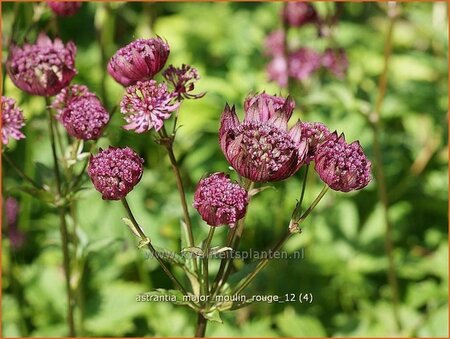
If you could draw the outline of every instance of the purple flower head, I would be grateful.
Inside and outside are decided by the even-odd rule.
[[[41,32],[35,44],[25,44],[21,47],[13,45],[10,50],[6,64],[6,69],[13,83],[20,89],[32,95],[48,96],[52,96],[58,93],[69,84],[77,72],[75,68],[76,45],[72,42],[68,42],[65,46],[59,38],[53,41]]]
[[[301,81],[305,80],[310,77],[310,75],[321,67],[321,55],[315,51],[311,49],[307,48],[301,48],[296,51],[290,54],[288,58],[289,68],[289,75],[293,78]]]
[[[283,56],[285,52],[284,51],[284,32],[281,30],[271,32],[266,38],[265,41],[265,53],[266,55],[274,57],[279,56]]]
[[[82,4],[82,2],[69,1],[52,1],[47,3],[50,8],[56,15],[61,16],[72,16],[77,13],[80,8]]]
[[[283,9],[282,14],[283,19],[286,24],[290,26],[296,27],[300,27],[306,24],[311,23],[318,23],[318,16],[316,11],[314,7],[310,3],[304,2],[286,2]]]
[[[172,64],[163,72],[163,76],[169,84],[170,83],[174,88],[174,92],[177,96],[177,97],[180,102],[183,98],[188,99],[197,99],[202,97],[206,94],[203,92],[198,94],[194,94],[188,93],[194,90],[194,83],[200,79],[197,69],[192,67],[189,65],[183,64],[181,68],[175,68]]]
[[[138,39],[118,50],[110,60],[108,64],[108,72],[116,81],[124,86],[128,86],[134,84],[138,81],[148,80],[153,78],[164,66],[168,58],[170,51],[168,44],[159,37],[148,39]]]
[[[1,103],[2,125],[1,124],[2,142],[5,146],[9,143],[9,138],[12,138],[18,140],[25,138],[25,136],[20,130],[25,124],[25,123],[22,111],[19,107],[16,106],[16,101],[13,99],[2,95]]]
[[[273,81],[277,82],[280,86],[284,88],[287,87],[288,83],[288,79],[287,64],[286,59],[284,56],[280,55],[281,56],[276,56],[271,60],[267,66],[266,70],[268,75],[269,81]]]
[[[319,122],[303,122],[301,125],[302,133],[302,140],[305,140],[308,146],[308,151],[307,155],[305,159],[305,164],[309,164],[314,159],[318,145],[322,143],[330,134],[329,129],[323,124]]]
[[[77,139],[88,140],[97,140],[101,135],[104,128],[109,121],[109,115],[95,94],[89,91],[87,87],[83,85],[73,85],[62,90],[56,97],[51,107],[56,109],[58,113],[56,117],[63,125],[69,134]]]
[[[125,119],[128,124],[123,127],[128,130],[133,130],[137,133],[143,133],[153,128],[158,131],[162,128],[164,120],[168,119],[175,110],[179,107],[179,103],[174,102],[176,94],[168,92],[166,84],[158,84],[153,80],[141,81],[126,88],[126,93],[120,103],[120,107],[121,113],[126,114]]]
[[[242,123],[238,119],[234,106],[230,108],[227,104],[222,115],[219,132],[220,146],[226,158],[233,168],[242,176],[256,182],[279,181],[295,174],[302,164],[307,152],[307,146],[305,141],[301,139],[301,122],[297,123],[289,130],[287,125],[294,108],[294,101],[289,97],[285,99],[264,94],[247,97],[245,104],[245,117]]]
[[[361,189],[368,185],[371,179],[371,163],[365,155],[358,141],[348,144],[346,143],[344,134],[338,135],[336,131],[328,136],[326,140],[317,147],[315,158],[315,170],[323,181],[333,190],[345,192]]]
[[[248,199],[247,191],[238,184],[230,180],[229,176],[224,173],[218,172],[200,180],[196,189],[193,206],[197,209],[202,218],[208,225],[212,226],[229,225],[233,228],[236,222],[245,216]]]
[[[125,197],[141,179],[143,172],[143,159],[130,148],[116,148],[111,146],[105,150],[100,149],[100,153],[94,156],[92,154],[89,161],[88,172],[92,182],[97,190],[101,193],[104,200],[119,200]]]
[[[348,59],[346,54],[343,49],[327,49],[322,56],[322,65],[337,77],[343,79],[348,67]]]
[[[288,84],[288,77],[301,81],[303,81],[310,77],[312,73],[319,69],[321,67],[322,63],[321,55],[312,49],[306,48],[302,48],[290,53],[287,57],[287,63],[285,57],[282,55],[277,55],[271,60],[267,66],[267,73],[270,81],[275,81],[282,87],[286,87]]]

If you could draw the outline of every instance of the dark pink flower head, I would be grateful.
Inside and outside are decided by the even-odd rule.
[[[321,55],[315,51],[311,49],[307,48],[301,48],[296,51],[290,54],[288,58],[289,68],[289,75],[293,78],[301,81],[305,80],[310,77],[311,74],[320,68],[322,64]]]
[[[143,159],[130,148],[116,148],[111,146],[105,150],[100,149],[100,153],[90,158],[88,169],[88,174],[96,189],[101,193],[104,200],[119,200],[125,197],[141,179],[143,172]]]
[[[25,135],[19,130],[25,126],[25,122],[22,111],[19,107],[16,106],[16,101],[13,99],[2,95],[1,104],[2,126],[1,125],[2,140],[2,144],[7,145],[10,137],[11,138],[18,140],[25,138]]]
[[[238,184],[230,180],[229,176],[224,173],[214,173],[207,177],[200,180],[196,189],[193,206],[197,209],[203,220],[210,226],[229,225],[233,227],[238,220],[244,217],[248,201],[247,191]]]
[[[304,122],[301,124],[302,134],[302,140],[305,140],[308,146],[308,151],[307,155],[305,159],[305,164],[309,164],[312,160],[313,161],[315,156],[317,147],[329,136],[330,132],[328,128],[323,124],[319,122]]]
[[[166,84],[158,84],[153,80],[141,81],[126,88],[126,93],[120,103],[120,107],[121,113],[126,114],[125,119],[128,124],[124,128],[128,130],[133,130],[137,133],[143,133],[154,128],[157,132],[162,128],[163,122],[171,116],[171,112],[175,111],[178,107],[179,103],[175,102],[176,94],[168,92]]]
[[[278,56],[283,56],[285,52],[284,51],[284,32],[281,30],[271,32],[266,38],[265,41],[265,53],[266,55],[275,57]]]
[[[326,140],[317,147],[315,158],[315,169],[323,181],[333,190],[345,192],[361,189],[368,185],[371,179],[371,163],[365,155],[358,141],[348,144],[346,143],[344,134],[338,135],[336,131],[328,136]]]
[[[75,68],[76,45],[72,42],[68,42],[65,46],[59,38],[53,41],[41,32],[35,44],[25,44],[21,47],[13,45],[10,50],[6,64],[6,68],[9,75],[14,84],[20,89],[32,95],[48,96],[52,96],[58,93],[69,84],[77,72]]]
[[[346,72],[348,68],[348,61],[346,53],[343,49],[327,49],[322,56],[322,65],[337,77],[340,78],[344,78]]]
[[[60,16],[72,16],[77,13],[80,8],[82,4],[82,2],[69,1],[52,1],[47,3],[51,10],[56,14]]]
[[[52,105],[57,111],[57,119],[63,124],[69,135],[81,140],[95,140],[100,137],[105,127],[109,121],[109,115],[95,94],[89,91],[87,87],[83,85],[73,85],[62,90],[56,97]]]
[[[183,99],[197,99],[202,97],[206,94],[203,92],[198,94],[194,94],[190,93],[194,90],[195,86],[195,82],[200,79],[197,69],[189,65],[183,64],[181,68],[175,68],[172,64],[163,72],[163,76],[169,84],[170,83],[174,88],[174,93],[176,94],[179,101]]]
[[[128,86],[134,84],[138,81],[148,80],[153,78],[164,66],[168,58],[170,51],[169,46],[165,41],[158,37],[149,39],[138,39],[118,50],[108,63],[108,72],[116,81],[124,86]]]
[[[287,25],[295,27],[299,27],[304,25],[308,23],[318,23],[318,16],[316,11],[312,4],[305,2],[286,2],[283,8],[282,15],[284,21]]]
[[[289,131],[288,123],[293,111],[294,103],[290,96],[286,99],[268,95],[263,93],[246,99],[245,106],[245,117],[243,123],[239,122],[234,106],[230,108],[227,104],[222,115],[219,135],[221,148],[230,165],[242,176],[256,182],[279,181],[295,174],[302,164],[307,152],[307,146],[305,141],[301,140],[301,122],[296,123]]]

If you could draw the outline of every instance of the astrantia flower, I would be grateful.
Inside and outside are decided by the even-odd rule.
[[[54,13],[60,16],[71,16],[77,13],[80,8],[82,4],[82,2],[67,1],[52,1],[47,3],[48,5]]]
[[[116,148],[110,146],[107,150],[102,150],[96,155],[91,157],[89,161],[88,172],[92,182],[97,190],[101,193],[104,200],[119,200],[125,197],[141,179],[143,172],[143,159],[130,148]]]
[[[32,95],[51,96],[55,95],[68,85],[76,74],[75,63],[76,47],[73,42],[68,42],[65,46],[59,38],[53,41],[44,34],[40,34],[35,44],[25,44],[21,47],[13,45],[10,50],[6,64],[6,68],[9,75],[14,84],[20,89]]]
[[[271,60],[267,66],[266,70],[268,75],[269,81],[273,81],[277,82],[280,86],[281,87],[287,87],[288,83],[288,78],[287,65],[286,58],[282,55],[278,56],[276,56]]]
[[[90,92],[86,86],[82,85],[74,85],[62,90],[56,97],[52,105],[58,112],[57,118],[67,130],[68,134],[78,139],[87,140],[94,140],[100,137],[104,128],[109,121],[109,115],[95,94]]]
[[[126,88],[126,93],[120,103],[120,112],[126,115],[125,120],[129,124],[123,127],[128,130],[133,130],[137,133],[143,133],[154,128],[157,132],[162,128],[164,120],[168,119],[173,111],[178,108],[179,104],[175,102],[176,94],[168,92],[166,84],[158,84],[152,79],[147,81],[140,81],[135,85],[130,86]]]
[[[288,77],[296,80],[303,81],[310,77],[312,73],[318,70],[322,65],[322,59],[320,53],[308,48],[301,48],[288,54],[286,63],[285,55],[277,55],[271,60],[267,66],[267,71],[269,80],[278,82],[281,87],[286,87],[288,83]]]
[[[284,6],[282,13],[283,20],[287,25],[295,27],[299,27],[304,25],[308,23],[314,23],[318,22],[318,16],[316,11],[312,5],[306,2],[287,2]]]
[[[2,127],[1,126],[2,140],[2,144],[7,145],[10,137],[11,138],[18,140],[25,138],[25,136],[20,130],[25,124],[23,114],[21,109],[16,106],[16,101],[13,99],[2,95],[1,103]]]
[[[321,55],[315,51],[311,49],[307,48],[301,48],[296,51],[290,54],[288,58],[289,68],[289,76],[295,79],[302,81],[308,78],[314,71],[318,70],[321,66]]]
[[[346,53],[343,49],[327,49],[322,56],[322,65],[337,77],[342,78],[344,77],[348,67],[348,61]]]
[[[244,121],[240,123],[234,107],[230,108],[227,104],[222,115],[219,135],[221,148],[231,166],[242,176],[256,182],[278,181],[293,175],[303,163],[307,150],[306,142],[301,139],[301,122],[296,123],[289,131],[287,124],[292,114],[294,107],[294,101],[290,98],[285,99],[265,94],[260,94],[246,99]]]
[[[116,81],[124,86],[128,86],[137,82],[151,79],[164,67],[170,52],[168,44],[160,38],[154,38],[150,39],[139,39],[134,41],[122,48],[118,50],[108,63],[108,72]]]
[[[175,68],[172,64],[163,72],[163,76],[169,84],[170,83],[174,88],[174,93],[176,94],[179,101],[184,98],[189,99],[197,99],[202,97],[206,94],[203,92],[198,94],[194,94],[188,93],[194,90],[194,83],[200,79],[197,69],[192,67],[189,65],[183,64],[181,68]]]
[[[266,38],[265,41],[265,49],[264,51],[266,55],[275,57],[278,56],[283,56],[285,52],[284,49],[284,32],[281,30],[271,32]]]
[[[338,191],[346,192],[360,189],[368,185],[371,179],[371,163],[365,155],[358,141],[348,144],[346,143],[344,135],[339,136],[334,132],[328,136],[326,140],[317,147],[315,158],[315,169],[323,181],[331,188]]]
[[[233,228],[235,223],[245,215],[248,202],[248,198],[247,191],[238,184],[230,180],[229,176],[223,173],[214,173],[207,177],[200,180],[196,189],[193,206],[196,208],[204,221],[211,226],[228,225]]]
[[[317,146],[325,140],[329,136],[330,132],[328,128],[323,124],[319,122],[304,122],[301,124],[302,136],[301,134],[302,140],[305,140],[308,146],[308,150],[307,155],[305,159],[305,164],[308,164],[315,159],[314,158],[316,152]]]

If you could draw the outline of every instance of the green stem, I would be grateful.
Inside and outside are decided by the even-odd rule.
[[[140,226],[136,220],[126,199],[124,198],[121,200],[126,210],[128,215],[140,237],[142,241],[146,243],[146,245],[152,254],[158,262],[166,274],[174,284],[184,295],[188,295],[187,291],[184,288],[177,278],[173,275],[165,264],[160,257],[156,250],[151,243],[149,239],[145,234],[143,230]]]
[[[54,165],[54,170],[56,182],[57,195],[55,200],[59,214],[60,222],[60,231],[63,255],[63,263],[66,281],[67,303],[67,318],[69,329],[69,337],[75,337],[76,335],[74,317],[74,312],[75,302],[73,296],[71,285],[71,276],[68,231],[65,215],[65,207],[61,206],[61,180],[55,142],[55,135],[52,120],[53,119],[49,105],[49,99],[46,97],[46,102],[49,121],[49,129],[51,146]]]
[[[202,259],[203,265],[204,283],[204,287],[205,295],[209,295],[209,270],[208,266],[209,252],[210,247],[213,236],[215,231],[215,227],[210,227],[209,232],[203,247],[203,261]]]
[[[223,285],[227,280],[231,272],[233,259],[226,257],[221,260],[221,262],[218,273],[217,273],[213,288],[213,298],[219,292]],[[234,252],[239,245],[245,223],[245,215],[244,218],[240,219],[235,226],[228,234],[227,242],[226,246],[231,247]],[[245,180],[243,183],[244,188],[248,191],[252,190],[254,183],[249,180]]]
[[[189,247],[194,247],[195,243],[193,235],[192,226],[187,203],[186,198],[185,190],[183,184],[178,162],[173,151],[173,139],[170,139],[164,127],[163,127],[159,136],[168,141],[163,143],[164,146],[167,151],[170,160],[171,166],[175,175],[176,182],[180,198],[183,211],[184,219],[188,233],[188,241]],[[193,260],[194,268],[195,271],[198,272],[197,260]]]
[[[395,322],[398,330],[401,330],[401,324],[398,307],[399,308],[398,284],[393,253],[394,246],[392,236],[392,224],[389,215],[389,201],[384,169],[381,141],[382,128],[381,127],[381,109],[384,99],[387,87],[387,81],[389,62],[392,52],[392,46],[393,32],[397,14],[397,10],[394,5],[388,8],[389,23],[384,52],[384,61],[383,70],[379,79],[378,90],[378,95],[375,104],[373,114],[373,141],[374,155],[376,166],[376,170],[375,174],[378,185],[378,197],[382,206],[386,234],[385,239],[385,249],[388,260],[388,267],[387,276],[388,282],[392,295],[392,309]]]
[[[195,333],[195,337],[197,338],[201,338],[205,337],[206,328],[207,324],[207,320],[199,311],[198,316],[197,325]]]
[[[255,270],[250,273],[239,286],[235,288],[231,294],[232,296],[237,295],[243,291],[253,280],[258,273],[268,264],[270,259],[269,256],[264,257],[266,258],[260,260],[255,269]],[[273,252],[278,251],[285,243],[290,237],[293,234],[288,231],[283,235],[271,250]]]
[[[39,190],[46,191],[46,189],[31,178],[27,175],[21,170],[19,168],[9,157],[4,151],[2,154],[3,157],[13,169],[17,172],[20,177],[29,183],[35,188]]]
[[[235,288],[231,294],[233,296],[235,296],[242,292],[254,279],[261,270],[266,267],[270,260],[270,256],[266,256],[260,260],[256,267],[254,271],[253,271]],[[328,186],[325,186],[319,194],[311,205],[299,219],[299,224],[307,218],[307,217],[316,206],[323,197],[328,190]],[[288,230],[277,242],[274,246],[270,251],[272,253],[278,251],[286,242],[293,234]]]
[[[308,216],[317,205],[326,193],[328,190],[329,188],[326,184],[313,202],[308,208],[302,215],[299,219],[299,222],[301,222],[307,218]]]

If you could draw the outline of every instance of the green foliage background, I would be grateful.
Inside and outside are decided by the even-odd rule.
[[[306,250],[303,260],[281,260],[271,263],[245,293],[254,294],[313,293],[314,303],[256,304],[224,316],[224,324],[208,324],[207,336],[421,336],[448,336],[448,243],[447,231],[448,161],[447,150],[448,42],[447,3],[401,3],[401,13],[395,26],[386,97],[382,109],[382,146],[390,203],[389,215],[393,222],[394,258],[399,281],[401,330],[397,332],[393,321],[391,295],[386,276],[388,262],[384,248],[385,225],[375,179],[365,190],[349,194],[330,192],[303,226],[303,231],[286,245],[287,251]],[[102,95],[101,85],[105,70],[101,47],[108,58],[121,46],[136,38],[159,35],[168,40],[171,50],[168,64],[189,63],[202,74],[196,90],[208,92],[204,98],[183,103],[175,151],[180,159],[190,203],[195,184],[203,174],[229,169],[218,146],[217,133],[220,115],[226,102],[236,105],[241,115],[243,100],[249,92],[287,93],[268,81],[265,73],[264,38],[271,31],[282,26],[279,19],[280,3],[118,3],[84,3],[78,14],[69,18],[55,18],[44,3],[2,3],[3,63],[8,53],[5,43],[11,37],[13,21],[17,17],[14,38],[32,40],[41,29],[62,37],[63,41],[73,40],[78,46],[76,83],[82,83]],[[87,180],[79,205],[82,247],[78,255],[85,259],[83,284],[84,298],[84,336],[192,336],[196,319],[189,309],[165,303],[138,303],[135,295],[160,287],[169,289],[172,285],[154,260],[147,260],[119,219],[125,215],[120,203],[103,201]],[[2,254],[2,312],[3,336],[62,336],[66,332],[64,283],[57,216],[47,207],[29,195],[16,190],[21,180],[4,163],[3,168],[3,198],[12,195],[20,200],[19,229],[26,234],[25,244],[18,250],[11,249],[7,228],[3,227]],[[334,37],[336,44],[347,51],[350,68],[344,81],[321,73],[293,93],[298,105],[293,118],[324,122],[333,130],[343,131],[349,141],[359,139],[368,156],[373,160],[373,133],[368,119],[378,93],[377,84],[383,65],[383,52],[388,20],[385,5],[374,3],[345,3]],[[179,221],[182,216],[174,179],[163,149],[154,143],[152,134],[138,135],[122,130],[123,118],[116,112],[99,146],[132,146],[146,160],[143,180],[128,197],[135,213],[157,246],[179,249]],[[300,191],[302,174],[301,170],[297,175],[256,196],[249,209],[242,249],[266,249],[284,231]],[[51,183],[53,179],[44,169],[52,164],[43,98],[25,96],[5,78],[4,93],[18,100],[26,115],[25,140],[11,145],[10,156],[30,175]],[[320,49],[324,47],[311,27],[289,38],[296,43]],[[107,106],[112,107],[119,102],[124,89],[106,76]],[[196,240],[206,237],[206,226],[191,207]],[[310,203],[320,189],[319,178],[311,177],[306,198]],[[334,3],[315,3],[320,12],[333,11]],[[227,230],[220,228],[217,233],[224,239]]]

